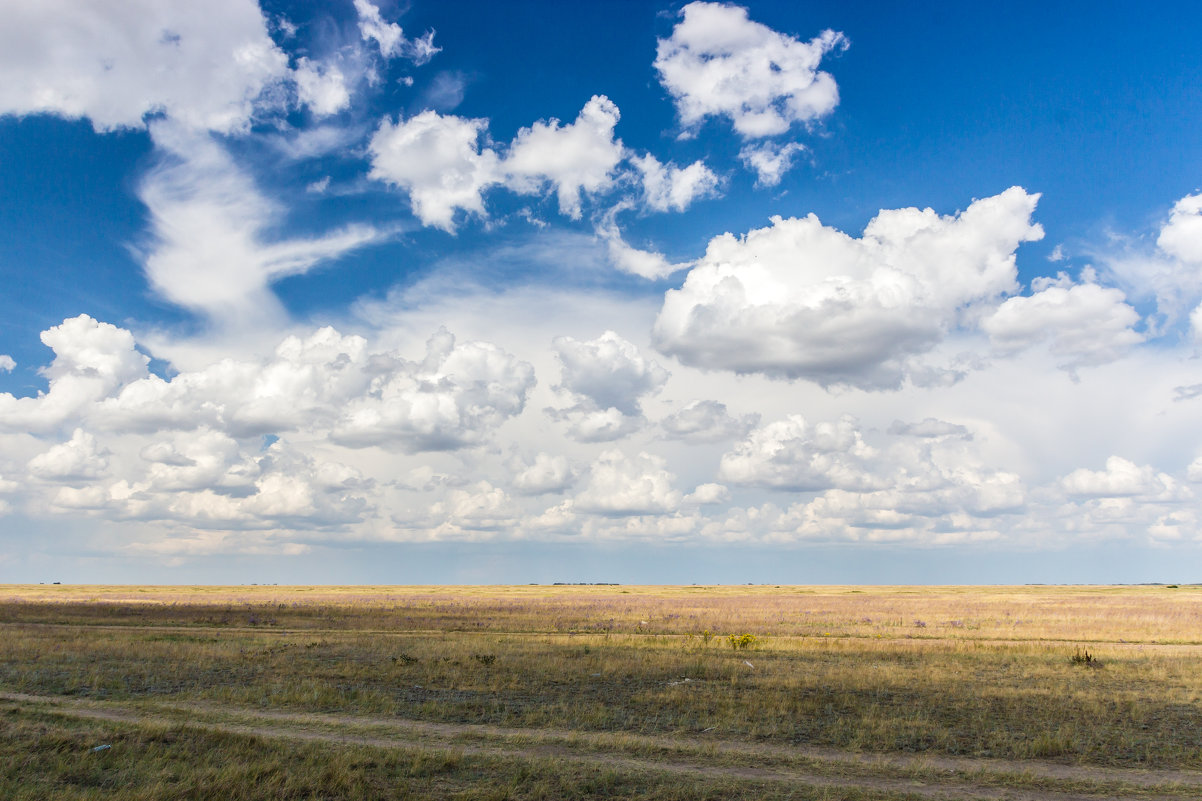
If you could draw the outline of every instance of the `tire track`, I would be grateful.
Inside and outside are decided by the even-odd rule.
[[[548,758],[632,772],[657,772],[697,778],[717,778],[788,784],[819,789],[853,788],[865,791],[906,794],[931,799],[978,799],[995,801],[1125,801],[1133,795],[1112,790],[1086,793],[1030,787],[1000,786],[1006,779],[1116,783],[1136,788],[1140,799],[1182,799],[1184,795],[1161,792],[1172,787],[1202,789],[1202,773],[1161,770],[1128,770],[1027,761],[896,755],[867,755],[806,746],[792,747],[710,740],[693,736],[682,742],[679,738],[548,729],[514,729],[481,724],[456,724],[393,718],[263,711],[207,704],[194,706],[156,704],[151,711],[114,703],[62,697],[0,692],[0,700],[19,704],[31,710],[76,718],[131,724],[182,725],[203,730],[285,740],[374,747],[450,750],[469,756],[508,759]],[[780,761],[766,766],[703,763],[704,755],[687,752],[699,748],[734,759]],[[652,758],[619,753],[612,749],[653,748],[661,752]],[[925,771],[921,778],[875,775],[864,771]],[[853,770],[848,775],[830,775],[841,767]],[[217,715],[239,719],[235,721],[206,719]]]

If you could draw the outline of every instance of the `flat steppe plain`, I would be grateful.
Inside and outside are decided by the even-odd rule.
[[[1202,798],[1202,587],[1191,586],[1087,587],[584,586],[444,587],[209,587],[0,585],[0,799],[571,799],[598,798],[695,799],[1090,799]]]

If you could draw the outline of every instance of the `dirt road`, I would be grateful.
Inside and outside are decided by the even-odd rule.
[[[162,703],[126,703],[0,692],[0,701],[27,711],[128,724],[179,725],[250,736],[387,748],[450,750],[463,755],[510,759],[551,758],[633,772],[648,771],[698,777],[718,777],[820,788],[854,788],[869,792],[900,793],[928,799],[1004,799],[1008,801],[1098,801],[1102,799],[1177,799],[1202,797],[1202,773],[1185,771],[1129,770],[1040,762],[927,756],[863,754],[803,746],[781,746],[723,740],[720,732],[683,732],[669,737],[543,729],[515,729],[484,725],[442,723],[399,718],[289,713],[210,705],[196,706]]]

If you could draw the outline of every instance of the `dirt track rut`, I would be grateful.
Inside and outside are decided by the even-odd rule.
[[[701,778],[729,778],[823,788],[854,788],[866,791],[901,793],[932,799],[999,799],[1007,801],[1094,801],[1128,799],[1188,798],[1202,796],[1202,773],[1186,771],[1130,770],[1040,762],[929,756],[860,754],[806,746],[784,746],[716,740],[703,735],[651,736],[544,729],[517,729],[478,724],[441,723],[398,718],[276,712],[213,705],[189,706],[161,703],[137,708],[117,702],[0,692],[0,699],[29,709],[71,717],[132,724],[186,725],[206,730],[298,741],[390,748],[446,749],[466,755],[510,759],[551,758],[635,772],[649,771]],[[1071,789],[1054,788],[1056,784],[1077,785]]]

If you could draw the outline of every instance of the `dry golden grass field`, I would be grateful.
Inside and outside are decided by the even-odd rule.
[[[575,586],[467,587],[161,587],[0,585],[0,799],[586,799],[1051,799],[1202,798],[1202,587],[693,587]]]

